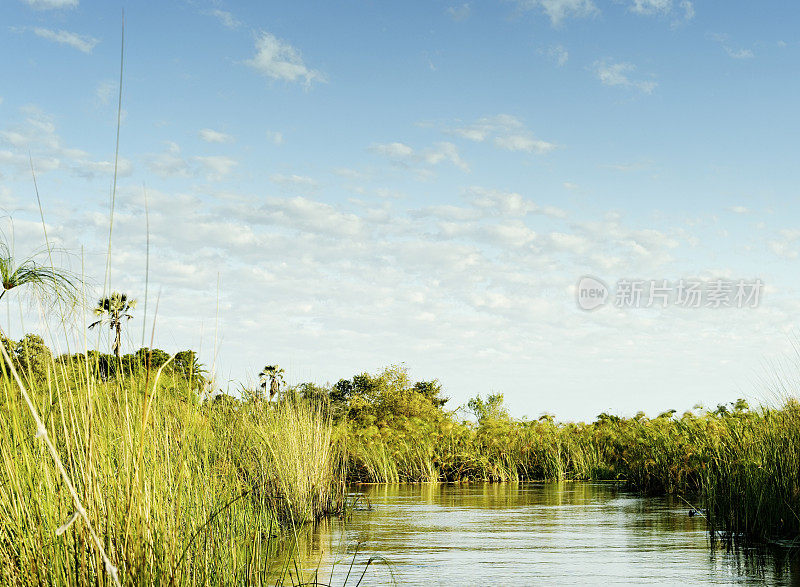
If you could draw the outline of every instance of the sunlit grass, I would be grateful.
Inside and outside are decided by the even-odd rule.
[[[182,383],[167,376],[156,381],[152,374],[147,388],[143,378],[114,379],[104,383],[54,360],[49,366],[46,379],[27,388],[108,557],[117,568],[123,584],[168,585],[276,582],[275,554],[292,543],[294,530],[305,522],[336,511],[342,506],[344,478],[329,419],[312,406],[289,402],[280,406],[201,406]],[[75,506],[53,461],[47,453],[21,397],[19,386],[6,375],[0,383],[0,580],[0,585],[53,584],[109,584],[99,553],[81,520],[72,520]]]

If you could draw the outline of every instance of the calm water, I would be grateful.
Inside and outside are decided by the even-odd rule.
[[[800,583],[800,566],[796,556],[768,554],[744,556],[711,549],[703,518],[687,516],[689,508],[682,501],[665,498],[642,498],[605,483],[523,483],[513,484],[429,485],[386,485],[358,487],[371,502],[371,511],[356,511],[348,522],[336,520],[319,525],[302,543],[305,568],[319,567],[319,581],[328,582],[333,568],[332,585],[343,585],[356,548],[355,562],[347,585],[356,585],[369,557],[382,556],[389,563],[370,566],[361,585],[384,585],[393,581],[401,585],[611,584],[755,584],[788,585]]]

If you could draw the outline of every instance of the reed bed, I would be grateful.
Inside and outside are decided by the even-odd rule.
[[[734,419],[723,428],[716,443],[708,447],[709,460],[703,479],[703,486],[712,529],[721,531],[726,539],[745,537],[762,541],[797,541],[800,537],[800,403],[792,399],[781,409],[766,409],[759,413]]]
[[[124,585],[204,585],[280,583],[281,569],[275,569],[278,551],[290,549],[294,531],[305,522],[336,511],[343,503],[343,472],[330,418],[308,403],[288,403],[278,406],[199,403],[189,384],[174,377],[156,377],[155,373],[104,381],[97,380],[87,366],[50,361],[42,377],[30,371],[23,381],[101,543]],[[20,393],[20,387],[4,369],[0,387],[0,543],[0,585],[68,584],[108,585],[113,579],[81,520],[75,518],[76,506],[46,449]]]

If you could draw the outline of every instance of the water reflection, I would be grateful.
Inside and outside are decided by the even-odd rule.
[[[367,496],[358,506],[371,505],[371,511],[355,511],[349,520],[329,520],[303,533],[299,548],[305,570],[319,569],[319,580],[333,585],[356,584],[370,558],[390,562],[370,565],[360,585],[382,585],[393,582],[405,585],[587,584],[609,583],[688,584],[756,584],[791,585],[800,580],[799,558],[789,551],[730,552],[710,548],[704,518],[688,516],[689,506],[678,498],[643,498],[624,491],[613,484],[564,482],[448,485],[420,484],[361,486],[357,489]]]

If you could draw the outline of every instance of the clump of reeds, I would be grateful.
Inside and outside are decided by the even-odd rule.
[[[339,446],[334,440],[333,425],[324,404],[303,399],[289,394],[284,400],[274,405],[257,406],[246,421],[242,436],[250,441],[245,449],[251,453],[245,466],[253,464],[258,468],[249,473],[274,501],[274,509],[282,521],[294,524],[317,520],[328,514],[342,511],[346,483]]]
[[[318,409],[298,401],[273,407],[200,403],[193,391],[180,381],[153,373],[101,381],[85,364],[62,363],[50,360],[44,377],[32,377],[26,384],[27,391],[60,458],[103,549],[125,584],[167,585],[172,583],[220,585],[274,581],[276,552],[284,540],[291,540],[291,526],[336,509],[341,502],[343,477],[337,470],[339,459],[336,445],[331,442],[331,424]],[[54,461],[49,457],[21,395],[19,384],[4,371],[0,380],[0,544],[0,585],[58,584],[109,584],[106,564],[85,523],[75,518],[76,506]]]
[[[800,534],[800,403],[790,399],[781,409],[766,409],[737,418],[728,418],[719,435],[719,441],[707,447],[709,458],[703,481],[703,488],[712,528],[721,531],[726,538],[744,537],[761,540],[784,539],[797,539]]]

